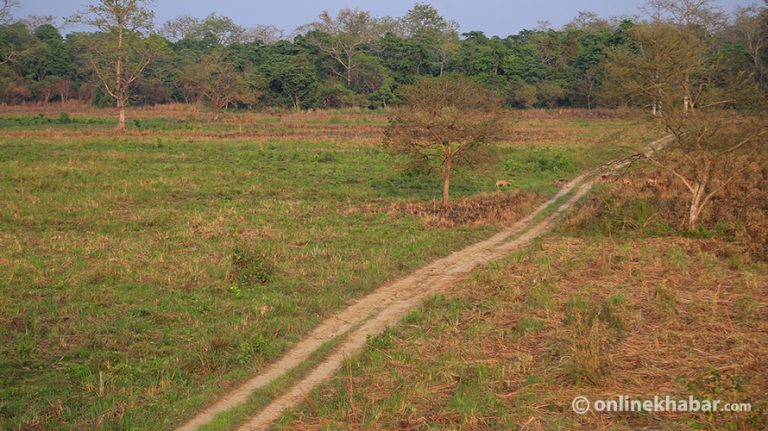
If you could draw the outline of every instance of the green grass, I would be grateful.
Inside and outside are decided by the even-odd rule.
[[[403,200],[426,200],[439,197],[441,183],[434,177],[403,173],[403,161],[367,143],[308,140],[216,140],[183,135],[190,128],[209,131],[239,127],[200,120],[158,119],[129,120],[129,128],[175,131],[178,135],[144,136],[0,137],[0,429],[169,429],[273,360],[335,310],[359,296],[442,255],[492,234],[499,226],[429,229],[413,216],[357,210],[372,205],[384,208]],[[505,157],[540,159],[551,156],[528,144],[502,150],[499,162],[476,171],[459,170],[453,178],[452,196],[456,198],[494,190],[493,181],[506,176]],[[111,117],[0,117],[0,129],[13,131],[68,130],[99,131],[113,126]],[[553,178],[571,173],[554,172],[545,160],[543,168],[514,178],[516,187],[545,194],[554,192]],[[315,122],[363,124],[381,122],[377,116],[354,119],[347,115]],[[268,122],[280,130],[280,119]],[[478,389],[468,384],[467,395]]]
[[[364,115],[351,113],[343,117],[333,116],[326,118],[312,118],[304,120],[298,118],[283,120],[279,117],[261,117],[253,120],[248,114],[226,113],[221,121],[212,121],[214,114],[212,112],[199,115],[188,114],[183,118],[129,118],[126,122],[128,129],[134,131],[187,131],[210,132],[235,131],[279,131],[292,125],[371,126],[378,127],[387,126],[386,115],[370,113]],[[103,131],[113,129],[117,124],[116,118],[112,116],[85,114],[71,115],[65,112],[57,114],[17,115],[0,116],[0,129],[8,131],[47,130],[92,131]]]
[[[345,336],[351,331],[357,329],[357,326],[325,343],[301,364],[262,388],[256,390],[251,394],[246,402],[240,405],[219,414],[210,422],[199,429],[202,431],[223,431],[232,429],[248,420],[254,411],[258,411],[299,380],[316,366],[343,341]]]
[[[425,230],[417,219],[380,214],[366,215],[348,210],[358,204],[430,197],[434,191],[414,180],[401,180],[389,167],[391,156],[369,148],[340,149],[328,144],[301,142],[277,145],[217,142],[146,144],[123,139],[80,139],[73,141],[26,140],[3,143],[0,226],[2,231],[3,327],[2,346],[3,416],[7,424],[36,422],[83,427],[162,429],[196,405],[184,400],[195,394],[198,406],[226,380],[235,382],[280,354],[330,312],[356,296],[456,248],[487,235],[493,228]],[[270,278],[230,276],[239,244],[244,242],[275,265]],[[58,407],[56,418],[47,413],[49,401]],[[168,407],[180,402],[188,406],[177,413]]]

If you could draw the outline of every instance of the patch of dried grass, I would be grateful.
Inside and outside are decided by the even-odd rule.
[[[728,262],[717,257],[722,241],[667,238],[599,242],[573,238],[556,238],[496,271],[483,274],[469,285],[458,286],[448,294],[465,305],[456,313],[438,312],[396,333],[378,361],[365,356],[347,377],[344,398],[355,399],[355,412],[328,410],[300,417],[286,428],[291,429],[426,429],[434,427],[457,429],[499,429],[512,422],[528,429],[582,429],[681,429],[698,422],[705,429],[757,430],[766,428],[764,388],[768,387],[768,373],[763,360],[768,354],[768,300],[768,275],[764,272],[746,272],[728,267]],[[639,399],[656,394],[682,399],[691,395],[753,404],[753,412],[739,414],[717,413],[601,414],[575,415],[570,409],[570,401],[579,394],[593,399],[609,399],[624,395]],[[501,408],[459,413],[452,404],[458,390],[475,367],[494,370],[484,382]],[[576,296],[595,305],[593,319],[573,319],[568,310]],[[550,286],[552,304],[546,307],[524,305],[535,287]],[[524,318],[542,321],[540,329],[517,336],[512,329]],[[315,403],[338,401],[339,393],[326,388]],[[577,379],[578,368],[595,371],[599,379]],[[376,425],[369,428],[366,414],[377,413]],[[613,304],[611,318],[605,318],[605,304]]]
[[[664,230],[660,223],[674,230],[684,229],[688,212],[690,193],[681,182],[668,171],[652,166],[645,166],[628,172],[623,177],[608,179],[608,190],[602,193],[594,193],[567,221],[565,227],[566,231],[598,227],[602,229],[630,231],[642,234],[657,234]],[[768,261],[768,165],[765,160],[744,158],[738,163],[742,168],[722,192],[715,195],[701,215],[701,226],[714,232],[730,237],[737,247],[720,249],[729,255],[743,250],[760,259]],[[653,214],[641,214],[636,211],[638,202],[650,202],[653,208]],[[681,157],[675,163],[686,163]]]
[[[425,227],[446,228],[461,226],[476,226],[502,224],[517,220],[531,211],[534,206],[543,200],[543,195],[536,193],[525,193],[518,191],[507,193],[500,192],[490,193],[481,193],[470,197],[452,200],[447,207],[437,200],[425,202],[404,202],[394,203],[387,207],[382,207],[374,205],[350,209],[368,214],[383,213],[393,216],[404,214],[411,215],[420,219]]]

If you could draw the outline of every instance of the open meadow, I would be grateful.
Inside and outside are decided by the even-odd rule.
[[[5,107],[0,115],[0,379],[0,429],[169,429],[281,355],[323,319],[361,295],[432,260],[488,236],[525,215],[557,190],[560,183],[605,161],[628,153],[656,136],[648,124],[613,113],[598,115],[582,111],[507,111],[504,118],[511,128],[491,162],[480,169],[457,171],[450,212],[433,210],[440,193],[440,178],[410,170],[405,160],[380,149],[387,114],[368,110],[230,114],[214,122],[210,114],[182,105],[129,110],[128,133],[115,135],[113,111],[73,106],[48,106]],[[512,186],[497,190],[497,179],[508,180]]]
[[[171,0],[0,0],[0,431],[335,431],[340,430],[465,431],[768,431],[768,0],[681,0],[486,2],[399,0],[372,2],[286,0],[278,3],[231,0],[209,4]]]

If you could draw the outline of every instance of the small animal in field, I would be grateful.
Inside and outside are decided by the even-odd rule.
[[[507,187],[511,186],[511,183],[509,181],[503,180],[497,180],[495,183],[496,187],[499,188],[503,187]]]
[[[628,178],[624,178],[623,180],[622,178],[622,184],[625,185],[632,185],[632,180]]]

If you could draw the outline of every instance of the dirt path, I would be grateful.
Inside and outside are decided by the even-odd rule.
[[[267,429],[280,415],[284,409],[297,405],[314,388],[332,376],[346,358],[361,350],[365,345],[367,337],[380,333],[388,326],[396,325],[404,315],[426,298],[464,279],[475,269],[491,260],[500,258],[519,248],[552,228],[560,215],[569,209],[588,192],[598,175],[611,173],[629,163],[631,158],[606,164],[589,174],[579,176],[567,184],[552,198],[543,204],[532,213],[512,226],[485,240],[441,258],[403,278],[379,288],[323,322],[277,361],[178,428],[177,431],[193,431],[213,420],[216,415],[244,403],[253,391],[263,387],[302,363],[314,352],[329,340],[350,331],[340,345],[318,365],[280,396],[272,401],[239,429],[243,431]],[[663,145],[668,137],[649,144],[648,149],[654,149]],[[543,220],[533,223],[557,203],[555,210]],[[559,204],[560,199],[571,194],[565,202]]]

